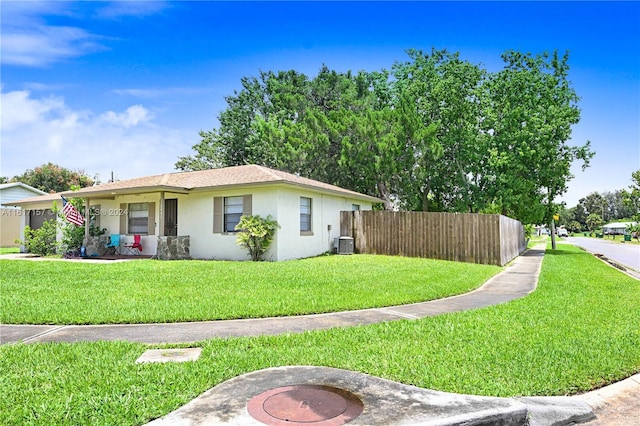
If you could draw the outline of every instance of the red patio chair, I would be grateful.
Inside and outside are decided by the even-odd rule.
[[[141,235],[134,235],[134,239],[133,243],[124,244],[123,247],[127,250],[126,254],[137,255],[135,254],[140,255],[142,252],[143,248],[141,244]]]

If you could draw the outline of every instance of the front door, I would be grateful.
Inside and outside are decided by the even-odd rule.
[[[178,199],[165,199],[165,203],[164,207],[165,211],[164,236],[177,236],[178,204]]]

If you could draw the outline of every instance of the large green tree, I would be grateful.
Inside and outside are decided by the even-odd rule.
[[[356,74],[337,72],[323,66],[315,77],[310,78],[295,71],[261,72],[258,77],[241,79],[242,89],[226,98],[227,108],[219,114],[220,127],[201,134],[202,141],[194,146],[195,155],[181,158],[175,167],[188,170],[252,163],[273,167],[383,198],[386,208],[417,210],[503,213],[527,223],[549,222],[559,207],[553,201],[565,191],[571,177],[570,166],[579,159],[586,168],[592,155],[588,142],[582,146],[569,146],[571,126],[579,121],[578,97],[568,81],[568,56],[555,53],[536,55],[507,52],[503,55],[505,66],[501,72],[493,73],[461,59],[457,53],[434,49],[428,53],[409,49],[407,61],[395,63],[390,71],[360,72]]]
[[[14,182],[21,182],[46,192],[52,193],[66,191],[75,188],[87,187],[93,185],[94,181],[81,170],[73,171],[49,162],[33,169],[26,170],[22,175],[14,176],[11,180]]]
[[[592,192],[583,198],[579,199],[579,205],[587,215],[595,213],[600,215],[602,217],[605,211],[606,207],[606,203],[603,196],[597,192]]]
[[[381,197],[391,206],[391,195],[395,190],[396,173],[406,152],[398,147],[397,114],[390,106],[389,74],[385,72],[338,73],[323,66],[316,77],[312,79],[293,71],[275,73],[262,71],[259,78],[242,79],[243,90],[227,98],[228,108],[220,114],[220,127],[209,132],[201,132],[202,141],[194,146],[195,156],[181,157],[175,167],[182,170],[197,170],[205,168],[252,163],[276,168]]]
[[[483,119],[484,132],[489,138],[488,178],[494,181],[487,193],[503,213],[517,218],[526,223],[550,223],[558,208],[554,201],[567,190],[567,183],[573,178],[570,169],[574,161],[581,160],[585,169],[594,154],[588,141],[583,146],[573,146],[568,143],[571,137],[571,126],[579,122],[580,112],[577,103],[579,99],[568,79],[568,53],[560,57],[557,52],[535,55],[509,51],[504,54],[505,68],[492,76],[488,84],[487,105]]]
[[[401,190],[408,209],[430,211],[477,211],[482,204],[481,197],[482,188],[477,184],[480,171],[477,167],[482,150],[479,128],[480,104],[480,88],[486,72],[478,66],[460,59],[458,53],[434,49],[429,53],[412,49],[407,52],[409,56],[409,61],[393,64],[394,87],[396,94],[396,108],[402,111],[401,118],[406,137],[405,143],[413,155],[413,164],[408,168],[407,178]]]

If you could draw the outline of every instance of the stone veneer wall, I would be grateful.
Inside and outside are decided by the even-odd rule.
[[[163,260],[174,260],[191,259],[189,250],[190,244],[190,236],[158,236],[157,254],[157,258]]]
[[[89,236],[85,242],[86,256],[95,256],[104,255],[106,252],[110,237],[107,235],[102,235],[98,236]]]

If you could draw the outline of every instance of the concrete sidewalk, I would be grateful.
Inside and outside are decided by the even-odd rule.
[[[440,425],[481,424],[527,425],[531,426],[564,425],[588,422],[590,426],[633,426],[640,417],[640,374],[605,388],[574,397],[488,398],[451,394],[416,388],[356,373],[317,367],[284,367],[250,373],[220,384],[183,407],[152,423],[156,425],[199,425],[263,424],[246,415],[247,398],[255,394],[256,382],[264,383],[265,388],[295,384],[333,385],[359,396],[369,409],[349,423],[354,425],[377,424],[436,424]],[[272,335],[369,324],[402,319],[415,319],[495,305],[526,296],[536,288],[546,245],[542,244],[529,250],[478,289],[463,295],[427,302],[385,308],[292,317],[186,323],[127,325],[61,326],[0,325],[0,343],[73,342],[107,340],[124,340],[151,344],[195,342],[218,337]],[[399,417],[393,418],[379,407],[393,407]],[[234,413],[227,403],[232,394],[237,399]]]
[[[0,325],[0,343],[73,342],[107,340],[111,341],[120,340],[153,344],[172,343],[189,343],[219,337],[228,337],[272,335],[369,324],[402,319],[417,319],[452,312],[474,309],[507,302],[527,295],[536,288],[545,247],[541,245],[524,253],[502,272],[493,277],[477,290],[461,295],[427,302],[391,307],[301,316],[200,322],[155,324],[91,325],[84,326],[78,325],[59,326],[39,325]]]

